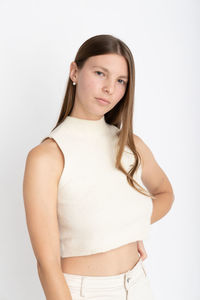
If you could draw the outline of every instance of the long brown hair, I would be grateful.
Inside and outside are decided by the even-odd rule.
[[[107,54],[115,54],[122,55],[126,60],[128,67],[128,80],[125,94],[121,100],[109,111],[104,116],[106,122],[115,126],[120,130],[117,132],[118,136],[118,151],[116,157],[115,167],[121,171],[126,175],[128,183],[139,192],[150,197],[155,197],[151,194],[146,192],[146,190],[137,183],[133,177],[141,162],[141,158],[136,149],[133,137],[132,119],[134,102],[135,82],[135,69],[134,60],[131,52],[127,45],[120,39],[108,34],[103,34],[94,36],[85,41],[79,48],[74,61],[76,62],[78,69],[81,69],[88,58],[93,56]],[[56,126],[51,130],[53,130],[64,121],[64,120],[72,111],[75,99],[76,86],[72,84],[71,78],[69,77],[65,94],[59,117]],[[127,173],[121,164],[121,158],[126,144],[131,150],[135,159],[131,169]],[[47,136],[42,142],[48,138]]]

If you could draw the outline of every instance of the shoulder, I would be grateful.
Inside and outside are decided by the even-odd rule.
[[[62,153],[54,140],[50,138],[48,138],[41,143],[30,150],[27,156],[26,161],[26,169],[33,175],[38,175],[38,174],[46,176],[54,176],[58,180],[62,172],[64,162]]]
[[[134,134],[133,136],[135,144],[136,149],[139,153],[141,157],[142,165],[142,175],[141,177],[142,181],[149,191],[153,194],[159,193],[167,191],[172,191],[172,187],[168,177],[167,176],[156,160],[153,153],[152,152],[148,145],[144,142],[142,138],[137,135]]]
[[[133,134],[133,137],[136,149],[139,153],[141,157],[141,162],[143,168],[146,161],[147,164],[147,161],[155,159],[154,158],[154,156],[151,150],[147,144],[146,144],[142,138],[135,134]]]

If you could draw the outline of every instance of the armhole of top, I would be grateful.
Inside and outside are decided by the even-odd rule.
[[[142,182],[142,177],[141,179],[142,175],[142,165],[140,162],[138,169],[138,176],[140,183],[144,184]]]
[[[50,134],[44,139],[43,140],[49,139],[48,138],[53,140],[57,145],[57,146],[62,154],[64,162],[63,170],[62,171],[59,181],[59,185],[61,188],[64,184],[64,179],[63,179],[66,163],[66,158],[64,152],[64,147],[63,147],[61,142],[59,140],[59,138],[58,138],[53,135]]]
[[[139,157],[139,165],[138,169],[140,178],[141,180],[142,172],[143,168],[141,159]]]
[[[144,184],[142,180],[142,176],[143,166],[141,162],[140,163],[138,169],[138,173],[139,183],[146,191],[147,189]]]

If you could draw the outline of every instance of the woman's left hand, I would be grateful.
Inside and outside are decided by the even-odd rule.
[[[145,249],[144,246],[143,242],[144,241],[141,240],[137,241],[137,248],[140,255],[140,257],[144,262],[144,258],[145,260],[147,258],[147,254]]]

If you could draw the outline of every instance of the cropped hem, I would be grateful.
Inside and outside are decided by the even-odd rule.
[[[78,245],[76,249],[73,245],[73,250],[71,251],[67,245],[65,246],[63,242],[61,243],[63,243],[61,247],[61,257],[67,257],[82,256],[94,254],[109,251],[111,250],[133,242],[135,242],[139,240],[145,240],[149,238],[150,233],[146,231],[142,232],[141,232],[136,235],[130,235],[127,237],[123,239],[119,236],[117,236],[117,239],[113,241],[111,239],[106,241],[102,241],[101,246],[103,243],[106,245],[97,247],[91,247],[88,251],[88,247],[82,248],[78,247]],[[97,245],[100,241],[101,240],[97,240],[93,243]]]

